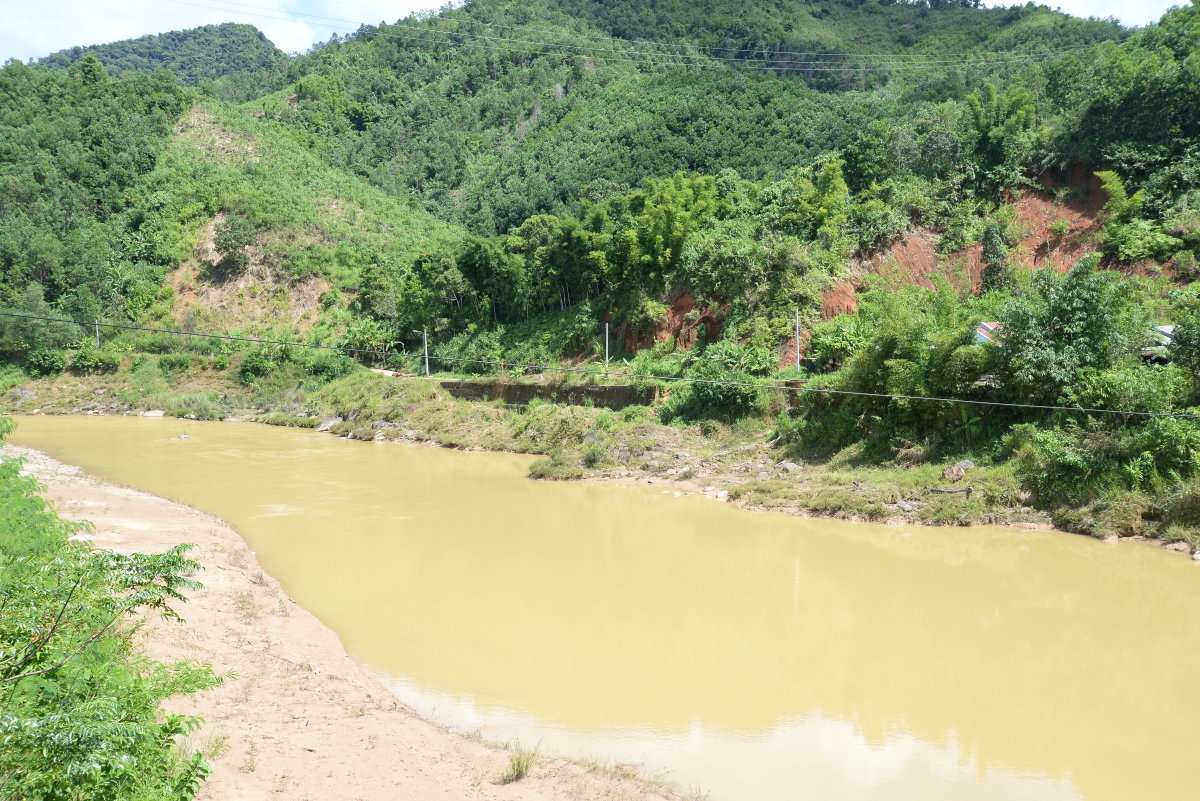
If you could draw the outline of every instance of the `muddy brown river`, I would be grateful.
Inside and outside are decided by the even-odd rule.
[[[750,513],[699,496],[662,495],[662,487],[533,482],[525,477],[526,457],[341,440],[325,434],[251,424],[112,417],[24,417],[12,439],[104,478],[189,504],[231,522],[290,595],[338,633],[350,653],[407,702],[432,719],[500,741],[516,738],[566,755],[638,764],[720,801],[779,799],[1192,799],[1200,795],[1200,616],[1200,566],[1183,556],[1135,544],[1109,545],[1076,535],[989,527],[947,529],[857,524]]]

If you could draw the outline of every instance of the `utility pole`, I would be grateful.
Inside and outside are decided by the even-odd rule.
[[[430,374],[429,365],[428,343],[427,338],[427,329],[422,329],[421,331],[413,330],[412,333],[421,333],[423,338],[424,363],[425,375],[428,378]]]
[[[609,371],[609,323],[605,322],[605,374],[607,375]]]
[[[800,333],[799,310],[798,307],[795,311],[794,343],[795,349],[795,361],[797,372],[800,368]]]
[[[101,347],[100,334],[100,327],[98,321],[94,321],[95,329],[95,345],[98,351]]]

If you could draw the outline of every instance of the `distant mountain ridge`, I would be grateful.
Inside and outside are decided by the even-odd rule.
[[[585,20],[594,28],[621,39],[667,41],[687,40],[711,55],[749,59],[764,58],[779,52],[861,54],[896,53],[910,51],[939,54],[1020,49],[1025,45],[1054,43],[1058,47],[1094,43],[1101,38],[1122,38],[1127,31],[1112,20],[1081,19],[1043,5],[984,8],[978,0],[780,0],[705,0],[691,4],[666,0],[547,0],[546,7],[574,20]],[[468,8],[476,15],[485,3],[471,3]]]
[[[270,75],[285,67],[288,58],[264,34],[252,25],[233,23],[222,23],[92,46],[78,46],[63,50],[39,60],[40,65],[58,69],[65,69],[80,61],[89,53],[94,53],[112,77],[120,77],[127,72],[148,73],[160,69],[169,69],[184,84],[192,86],[221,79],[242,78],[237,84],[246,84],[248,78],[254,77],[251,83],[266,91]]]

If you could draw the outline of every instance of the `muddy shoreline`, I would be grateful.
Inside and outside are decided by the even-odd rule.
[[[508,765],[509,751],[471,736],[454,733],[420,717],[364,671],[347,653],[335,633],[284,594],[277,581],[264,573],[240,535],[221,520],[174,501],[106,482],[30,448],[6,445],[0,451],[2,458],[25,458],[25,470],[46,487],[45,494],[65,518],[92,520],[96,527],[89,537],[97,546],[123,552],[160,552],[183,542],[197,545],[191,556],[204,568],[198,579],[204,586],[179,610],[184,624],[148,619],[139,635],[148,655],[162,661],[190,660],[209,663],[228,678],[220,688],[169,704],[171,711],[202,716],[206,723],[185,745],[204,753],[214,770],[198,797],[202,799],[265,799],[281,797],[319,799],[626,799],[641,801],[676,798],[662,782],[648,780],[630,766],[587,765],[547,756],[538,760],[524,781],[505,785],[495,783]]]
[[[747,502],[748,494],[736,495],[730,492],[738,485],[725,480],[733,476],[728,473],[719,473],[709,477],[716,485],[704,481],[680,480],[648,472],[639,475],[613,476],[586,470],[583,475],[575,480],[597,484],[634,485],[649,485],[663,487],[665,491],[688,495],[701,495],[748,512],[779,514],[800,518],[930,528],[986,526],[999,526],[1025,530],[1050,531],[1078,536],[1089,536],[1058,527],[1045,520],[1004,520],[938,524],[897,514],[883,519],[873,519],[858,515],[822,514],[813,509],[787,505],[765,506]],[[1200,551],[1193,551],[1185,541],[1167,542],[1161,539],[1141,535],[1125,536],[1110,534],[1099,539],[1106,543],[1137,543],[1184,555],[1200,564]],[[465,451],[492,452],[496,449],[472,445],[461,445],[418,436],[386,436],[378,431],[374,437],[363,441],[386,442]],[[225,418],[222,422],[236,422],[274,425],[253,416]],[[344,438],[357,439],[352,435],[318,427],[316,432]],[[539,454],[527,454],[533,458],[540,458]],[[753,446],[755,452],[765,446]],[[502,448],[500,452],[515,452]],[[133,416],[128,412],[120,416]],[[145,412],[135,416],[146,416]]]

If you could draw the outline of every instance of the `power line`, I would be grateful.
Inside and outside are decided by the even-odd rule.
[[[712,56],[698,53],[640,52],[637,57],[661,62],[699,66],[711,63],[778,70],[782,69],[828,71],[840,71],[846,69],[875,69],[908,70],[942,67],[966,66],[982,62],[1001,65],[1045,58],[1044,54],[1023,53],[997,54],[949,58],[928,57],[923,60],[898,56],[869,56],[851,55],[846,58],[878,61],[882,63],[867,67],[849,67],[848,63],[831,60],[836,57],[809,53],[795,53],[810,58],[816,55],[820,60],[795,60],[783,57],[786,53],[763,51],[763,59],[754,59]],[[375,33],[375,38],[396,38],[462,47],[472,46],[446,37],[462,36],[481,41],[559,48],[580,51],[575,53],[559,54],[601,58],[611,55],[629,58],[631,54],[618,51],[572,44],[489,36],[469,32],[438,29],[415,30],[411,34],[392,31]],[[1055,51],[1065,53],[1088,48],[1089,45]],[[639,44],[620,40],[613,40],[636,49]],[[766,62],[782,62],[781,66],[772,67]],[[657,47],[672,47],[661,43],[650,43]],[[443,38],[434,38],[431,33]]]
[[[623,377],[686,383],[769,389],[796,392],[896,400],[905,400],[1048,411],[1062,411],[1156,418],[1177,418],[1200,419],[1200,415],[1183,413],[1126,411],[1109,409],[1031,404],[965,399],[864,392],[817,387],[680,377],[658,376],[635,373],[617,373]],[[94,321],[82,321],[11,312],[0,312],[0,317],[27,319],[76,325],[80,327],[93,326],[123,330],[158,333],[189,337],[336,351],[381,356],[418,357],[405,351],[365,349],[238,336],[192,332]],[[460,364],[470,364],[591,375],[611,375],[603,370],[489,360],[470,359],[432,355],[430,360]]]
[[[922,60],[926,63],[952,63],[966,60],[1023,58],[1031,54],[1012,51],[972,51],[934,54],[922,53],[866,53],[777,50],[768,51],[763,47],[743,48],[653,41],[639,42],[601,33],[589,34],[567,29],[561,32],[599,42],[637,47],[647,44],[663,47],[694,47],[701,50],[741,53],[763,53],[775,58],[790,56],[831,59],[846,58],[895,60],[899,59]],[[548,34],[559,32],[545,27],[522,26],[468,19],[439,17],[442,22],[471,26]],[[521,40],[508,37],[493,37],[465,31],[428,27],[426,31],[527,44],[553,44],[542,40]],[[279,12],[288,16],[272,18],[283,19],[298,17],[344,23],[364,27],[373,27],[370,23],[301,12]],[[271,11],[276,9],[228,0],[209,0],[225,6]],[[1053,53],[1066,53],[1089,48],[1094,45],[1078,45],[1069,47],[1049,49]],[[376,28],[372,33],[376,36],[386,36],[393,33]],[[743,61],[736,58],[730,59],[708,56],[712,60]],[[702,56],[684,53],[678,57],[697,58]],[[183,0],[168,0],[172,2],[194,5]],[[404,17],[392,25],[402,27]],[[226,9],[209,6],[202,6],[216,10]]]
[[[229,8],[209,5],[181,0],[165,0],[165,2],[169,2],[174,4],[227,12],[235,10]],[[238,11],[237,13],[259,18],[283,21],[296,21],[290,16],[284,16],[265,14],[261,14],[245,11]],[[330,25],[323,25],[320,27],[326,27],[332,29],[336,26]],[[275,10],[273,9],[263,9],[266,10]]]
[[[969,51],[953,53],[930,54],[926,53],[867,53],[835,52],[815,53],[811,51],[772,51],[780,55],[792,55],[858,58],[923,58],[935,55],[948,58],[953,57],[968,57],[994,55],[998,56],[1015,51]],[[494,28],[520,31],[555,32],[551,29],[540,27],[509,25],[470,19],[440,18],[445,21]],[[763,47],[746,48],[706,45],[691,45],[685,42],[676,44],[655,42],[647,39],[650,44],[662,44],[670,46],[693,46],[699,49],[729,52],[761,52]],[[586,33],[567,29],[574,36],[597,41],[616,42],[636,46],[639,42],[601,33]],[[1080,49],[1085,49],[1095,45],[1078,45],[1064,48],[1050,48],[1051,52],[1068,52]],[[215,0],[219,2],[226,2],[229,0]],[[1107,39],[1100,41],[1112,41]]]
[[[865,54],[835,53],[825,54],[796,51],[767,51],[761,48],[705,48],[732,52],[763,53],[762,59],[715,56],[699,53],[640,52],[633,54],[616,49],[621,44],[627,49],[639,50],[647,44],[612,37],[605,40],[611,48],[541,40],[491,36],[471,32],[429,27],[415,28],[410,32],[371,30],[372,38],[387,38],[464,48],[493,50],[496,45],[469,44],[445,37],[468,37],[476,41],[539,47],[546,55],[589,57],[602,61],[611,58],[644,62],[659,66],[682,65],[708,67],[721,64],[764,71],[832,72],[909,71],[977,65],[981,62],[998,66],[1013,65],[1046,58],[1046,53],[993,52],[931,55],[927,54]],[[290,17],[241,11],[246,14],[268,19],[289,20],[297,16],[367,27],[366,23],[299,12],[287,12]],[[180,0],[167,0],[173,3],[214,10],[228,11],[233,9]],[[270,11],[275,9],[224,0],[212,0],[241,8]],[[851,66],[849,62],[833,61],[839,58],[876,61],[881,63],[864,66]],[[1050,50],[1051,55],[1089,49],[1092,44]],[[649,41],[653,48],[685,48],[689,45]],[[519,26],[509,26],[470,20],[463,23],[520,30]],[[820,59],[799,61],[789,58],[794,55]],[[556,48],[576,52],[555,52]],[[333,30],[335,25],[323,24]]]
[[[937,68],[944,69],[978,65],[978,61],[972,60],[914,63],[853,65],[849,62],[841,63],[827,61],[813,62],[811,66],[798,62],[771,63],[772,59],[755,60],[646,52],[624,53],[615,50],[598,52],[562,52],[554,49],[558,44],[490,37],[503,44],[537,46],[541,55],[554,55],[566,58],[576,57],[593,59],[597,61],[623,61],[635,64],[697,68],[725,67],[750,71],[773,72],[839,73],[852,72],[913,72]],[[462,42],[447,38],[438,38],[425,32],[415,30],[410,34],[392,32],[376,34],[376,38],[389,38],[420,43],[495,52],[498,44]],[[1045,59],[1043,55],[1023,54],[992,60],[992,64],[998,66],[1013,66]],[[448,34],[487,39],[470,34]]]

